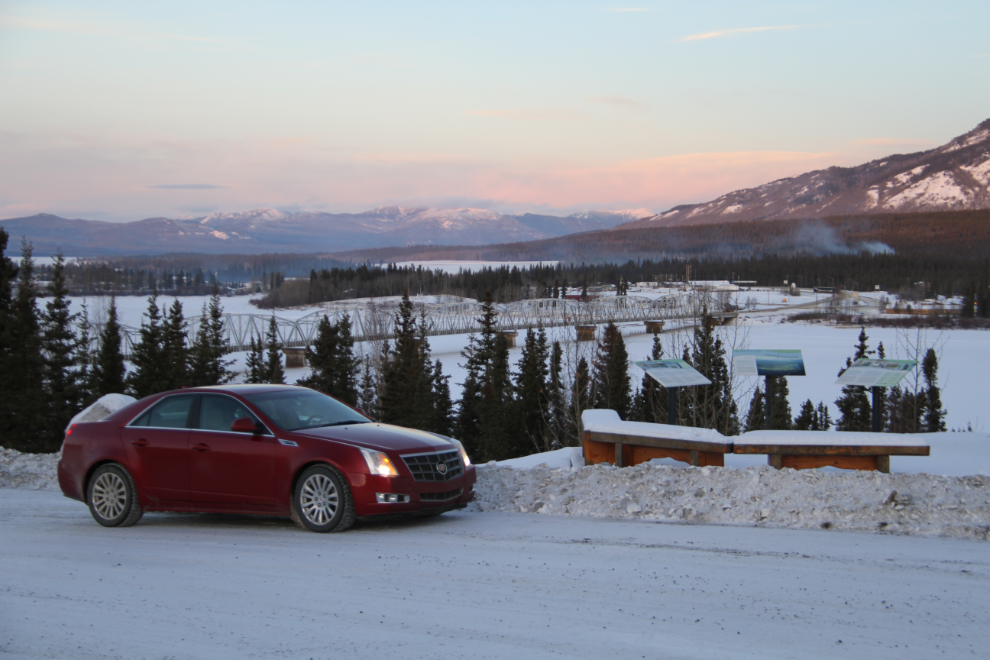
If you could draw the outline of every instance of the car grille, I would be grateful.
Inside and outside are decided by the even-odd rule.
[[[451,480],[461,476],[464,471],[463,465],[458,450],[453,451],[401,456],[416,481],[433,482],[442,482]],[[442,472],[438,469],[442,463],[446,469]]]
[[[452,491],[437,493],[420,493],[420,497],[421,501],[442,501],[455,498],[461,495],[463,491],[462,487]]]

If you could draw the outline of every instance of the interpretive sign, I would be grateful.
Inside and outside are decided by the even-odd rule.
[[[804,376],[806,373],[802,355],[800,350],[770,350],[746,349],[733,351],[733,366],[736,374],[743,376]]]
[[[861,358],[857,360],[841,374],[836,383],[840,385],[851,385],[867,387],[894,387],[917,366],[918,361],[908,360],[876,359]]]
[[[701,385],[710,385],[711,381],[682,359],[668,359],[664,360],[639,361],[634,364],[644,370],[647,374],[666,388],[671,388]]]

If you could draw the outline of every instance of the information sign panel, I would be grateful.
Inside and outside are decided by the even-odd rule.
[[[800,350],[772,350],[746,349],[733,351],[733,366],[736,374],[744,376],[804,376],[806,373],[802,355]]]
[[[862,358],[857,360],[839,376],[835,384],[844,385],[853,385],[867,387],[894,387],[918,365],[917,361],[909,360],[875,359]]]
[[[682,359],[668,359],[664,360],[639,361],[634,363],[642,369],[651,377],[665,387],[670,388],[701,385],[710,385],[711,381]]]

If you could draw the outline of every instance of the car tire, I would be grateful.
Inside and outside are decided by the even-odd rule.
[[[111,463],[100,466],[93,474],[88,484],[87,499],[92,517],[101,525],[107,527],[125,527],[135,525],[143,514],[136,492],[134,481],[126,469],[119,464]]]
[[[291,503],[291,519],[301,527],[317,533],[342,532],[350,528],[355,522],[355,512],[353,499],[345,478],[337,469],[325,464],[310,466],[297,479]]]

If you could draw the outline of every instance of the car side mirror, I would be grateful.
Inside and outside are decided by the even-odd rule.
[[[232,432],[243,433],[248,433],[253,434],[261,432],[252,418],[245,417],[234,420],[230,428]]]

